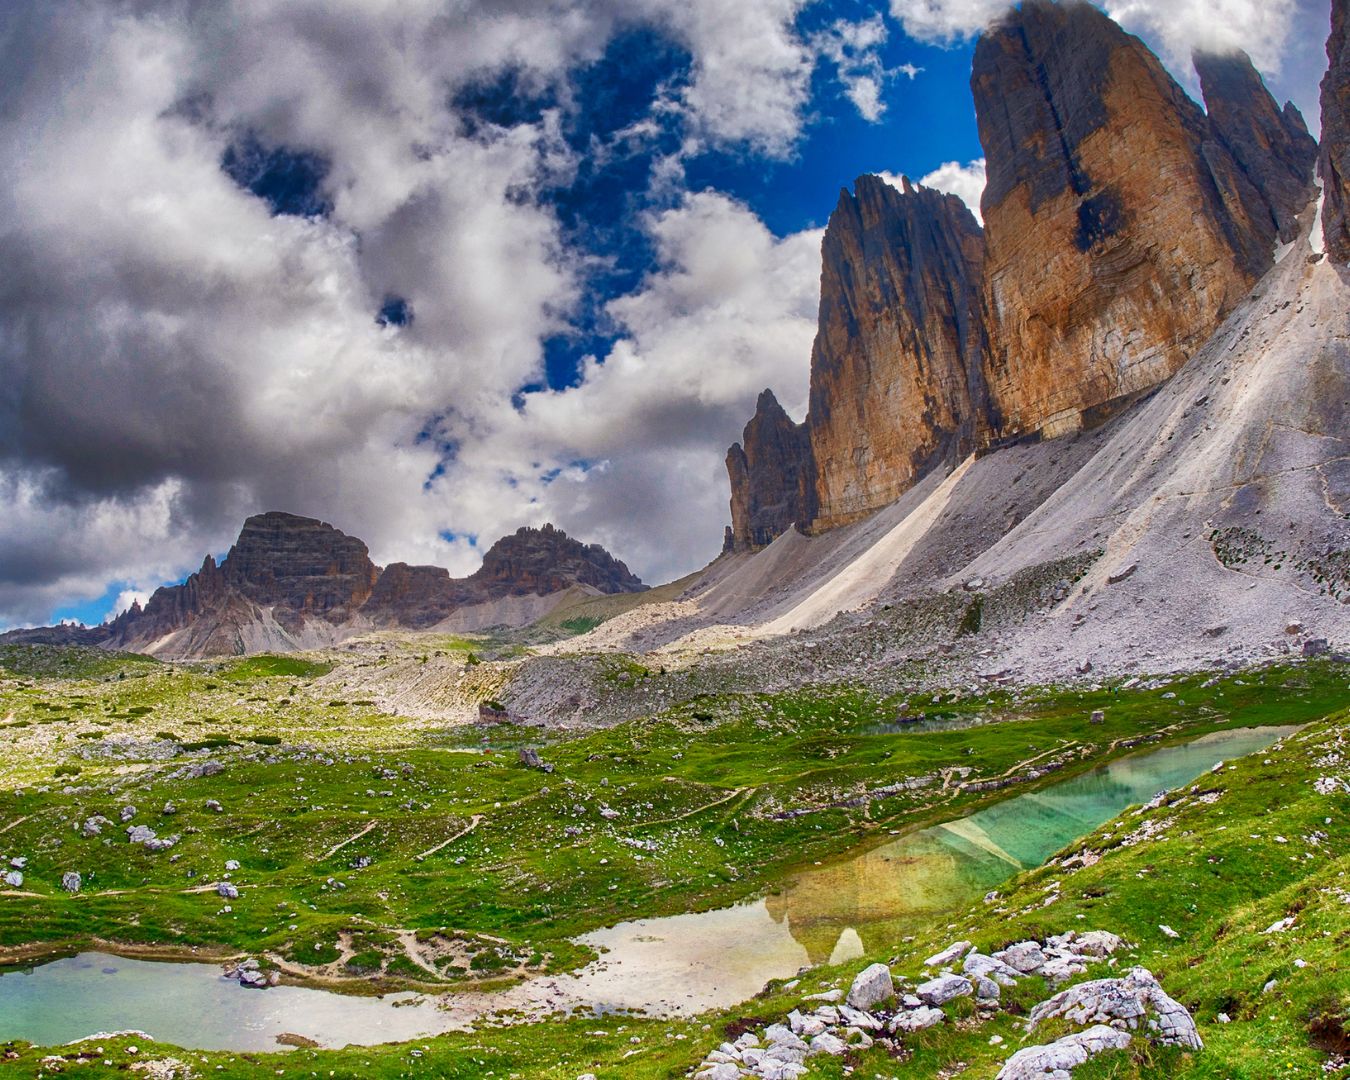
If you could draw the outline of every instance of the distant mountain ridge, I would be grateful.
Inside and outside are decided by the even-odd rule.
[[[486,608],[506,598],[549,598],[577,588],[596,595],[644,591],[647,586],[601,546],[582,544],[549,523],[541,528],[524,527],[493,544],[480,569],[465,579],[453,579],[444,568],[396,563],[383,570],[371,561],[366,544],[324,522],[274,510],[247,518],[231,551],[219,564],[208,554],[200,569],[179,585],[160,587],[143,607],[137,602],[107,625],[92,628],[54,627],[16,631],[0,636],[0,641],[91,644],[170,657],[200,657],[321,646],[363,629],[391,628],[430,629],[466,608]],[[501,621],[510,622],[512,609],[532,617],[540,606],[527,603],[507,610]]]

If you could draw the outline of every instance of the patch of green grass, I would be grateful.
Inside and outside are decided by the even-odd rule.
[[[332,670],[332,664],[289,655],[264,654],[241,659],[219,673],[223,678],[242,683],[263,679],[280,677],[309,679],[321,676]]]
[[[604,617],[594,616],[582,616],[565,620],[559,623],[560,628],[568,634],[574,636],[581,635],[594,629],[605,621]]]

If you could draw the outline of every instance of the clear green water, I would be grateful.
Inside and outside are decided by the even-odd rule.
[[[90,952],[0,977],[0,1037],[51,1045],[101,1032],[134,1029],[188,1048],[243,1050],[277,1049],[276,1036],[292,1032],[331,1046],[404,1040],[455,1029],[496,1008],[635,1009],[670,1015],[728,1006],[751,998],[769,979],[791,976],[804,966],[857,957],[994,888],[1021,869],[1033,867],[1129,806],[1193,781],[1216,763],[1265,748],[1297,728],[1265,726],[1214,733],[1185,745],[1141,753],[1032,793],[1016,796],[960,819],[928,828],[848,858],[799,874],[768,898],[707,912],[628,922],[584,936],[581,940],[607,950],[602,960],[571,976],[541,978],[497,994],[361,998],[288,986],[254,992],[222,978],[216,966],[135,961]]]

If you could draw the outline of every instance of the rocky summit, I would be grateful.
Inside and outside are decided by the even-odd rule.
[[[816,470],[813,507],[808,507],[809,528],[820,529],[847,523],[894,500],[937,461],[960,459],[986,438],[996,424],[983,375],[989,344],[984,294],[984,246],[978,222],[959,198],[905,182],[899,191],[873,175],[857,179],[853,195],[843,191],[824,235],[819,327],[812,355],[810,402],[807,423]]]
[[[576,588],[603,594],[641,592],[647,587],[600,545],[584,545],[548,523],[541,528],[524,528],[497,541],[486,553],[481,568],[465,579],[453,579],[444,568],[396,563],[385,569],[363,614],[377,625],[424,629],[441,622],[459,610],[513,597],[552,596]]]
[[[734,444],[727,453],[727,467],[730,480],[732,524],[727,529],[725,550],[732,551],[764,546],[798,522],[809,521],[815,500],[815,474],[809,435],[804,425],[794,423],[768,388],[759,396],[756,413],[744,430],[741,443]]]

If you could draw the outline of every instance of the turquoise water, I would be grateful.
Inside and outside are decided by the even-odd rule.
[[[53,1045],[101,1032],[134,1029],[187,1048],[247,1051],[277,1049],[276,1036],[291,1032],[330,1046],[400,1041],[457,1029],[496,1009],[636,1009],[669,1016],[734,1005],[751,997],[770,979],[788,977],[812,963],[839,962],[880,947],[924,922],[976,899],[1022,869],[1031,868],[1129,806],[1193,781],[1214,765],[1264,748],[1297,728],[1267,727],[1216,732],[1183,745],[1132,755],[1101,768],[797,875],[770,897],[713,911],[626,922],[579,939],[605,951],[602,959],[573,975],[539,978],[502,992],[421,997],[405,994],[372,999],[285,986],[259,992],[241,988],[212,965],[147,962],[89,953],[0,976],[0,1037]]]

